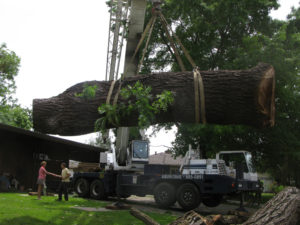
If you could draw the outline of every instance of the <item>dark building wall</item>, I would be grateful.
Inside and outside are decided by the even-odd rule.
[[[2,124],[0,124],[0,172],[8,173],[16,177],[20,184],[25,186],[25,188],[32,188],[36,189],[36,183],[41,161],[47,161],[47,165],[46,169],[50,172],[60,174],[60,166],[61,162],[67,162],[71,159],[84,162],[99,162],[100,152],[106,150],[58,138],[13,127]],[[59,179],[47,175],[47,186],[53,190],[52,186],[57,186]]]
[[[33,155],[33,149],[31,144],[24,140],[22,142],[18,141],[14,138],[7,137],[1,140],[0,153],[0,171],[11,174],[16,177],[19,182],[27,187],[31,186],[32,182],[33,166],[34,162]]]

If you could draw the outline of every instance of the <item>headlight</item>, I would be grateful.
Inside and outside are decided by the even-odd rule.
[[[242,184],[238,184],[238,187],[241,188],[242,186]]]

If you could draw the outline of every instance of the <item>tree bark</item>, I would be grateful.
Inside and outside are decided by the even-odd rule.
[[[130,214],[134,216],[145,223],[147,225],[160,225],[160,224],[150,217],[139,210],[135,208],[131,208],[130,213]]]
[[[298,188],[292,187],[288,187],[279,193],[273,198],[267,202],[264,206],[254,213],[243,225],[267,225],[265,224],[272,225],[296,225],[300,223],[300,192]]]
[[[275,80],[273,67],[267,64],[262,63],[257,66],[248,70],[231,70],[209,71],[201,71],[204,86],[205,100],[205,107],[207,123],[216,124],[239,124],[257,127],[266,127],[274,125],[275,110],[274,101]],[[39,132],[63,135],[79,135],[94,132],[95,126],[95,121],[100,118],[97,108],[105,102],[110,88],[111,82],[107,81],[88,81],[74,85],[58,96],[46,99],[34,99],[33,104],[33,119],[34,129]],[[177,73],[159,73],[148,75],[138,76],[127,78],[123,81],[122,86],[133,85],[138,81],[147,86],[151,86],[153,97],[165,90],[174,92],[174,103],[168,107],[168,111],[156,115],[156,119],[151,124],[172,122],[191,123],[195,123],[195,102],[194,81],[192,72],[181,72]],[[94,98],[90,99],[75,96],[76,93],[82,93],[85,84],[90,85],[97,85],[98,89]],[[138,113],[133,114],[120,120],[120,126],[137,126],[138,122]],[[112,100],[117,92],[119,85],[119,81],[117,81],[112,96]],[[118,103],[127,102],[119,96]],[[113,124],[108,124],[107,128],[112,128]]]

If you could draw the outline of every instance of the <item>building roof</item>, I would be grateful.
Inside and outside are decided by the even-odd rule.
[[[43,141],[48,142],[52,142],[73,147],[78,150],[93,152],[103,152],[107,150],[102,148],[101,148],[81,143],[52,136],[44,134],[37,132],[26,130],[24,129],[11,126],[0,123],[0,137],[6,135],[4,136],[10,135],[8,136],[21,137],[28,139],[34,139]]]
[[[173,154],[165,153],[156,153],[158,154],[150,155],[149,160],[149,164],[156,164],[169,165],[180,166],[182,163],[184,159],[183,157],[179,156],[175,158],[171,155]]]

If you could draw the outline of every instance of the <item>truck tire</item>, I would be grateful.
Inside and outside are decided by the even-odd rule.
[[[101,199],[105,199],[106,195],[105,194],[105,190],[103,181],[97,179],[93,181],[90,186],[90,197],[94,199],[100,200]]]
[[[180,206],[186,211],[191,210],[199,206],[200,202],[200,196],[199,192],[197,188],[194,184],[190,183],[183,183],[179,188],[177,192],[177,200]]]
[[[215,207],[219,205],[221,203],[222,199],[222,195],[212,195],[207,198],[203,198],[202,201],[205,206],[210,207]]]
[[[87,197],[89,193],[89,183],[86,179],[82,178],[79,178],[75,183],[75,192],[77,193],[79,197]]]
[[[176,201],[175,190],[174,186],[169,183],[165,182],[162,182],[155,186],[154,191],[154,196],[156,204],[161,207],[166,208],[172,206]]]

